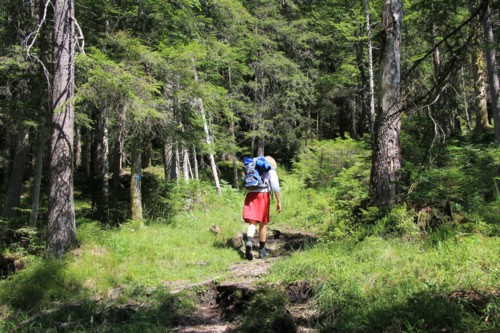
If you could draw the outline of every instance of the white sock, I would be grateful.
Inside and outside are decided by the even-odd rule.
[[[253,238],[255,233],[256,227],[256,225],[254,224],[248,224],[247,229],[247,237],[251,237]]]

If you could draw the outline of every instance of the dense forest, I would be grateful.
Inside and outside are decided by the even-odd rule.
[[[58,268],[95,240],[89,233],[116,233],[154,225],[174,228],[176,218],[219,209],[238,220],[242,202],[241,174],[243,157],[271,155],[279,162],[285,211],[275,218],[277,224],[317,234],[323,247],[338,244],[347,254],[354,245],[367,247],[374,237],[413,244],[420,243],[439,247],[450,238],[473,237],[462,243],[488,252],[483,286],[454,284],[448,291],[482,289],[482,306],[474,305],[483,330],[494,330],[500,326],[499,278],[500,194],[500,88],[497,52],[500,48],[500,2],[496,0],[384,0],[380,2],[365,0],[171,0],[2,0],[0,7],[0,221],[0,288],[7,290],[10,280],[17,285],[29,283],[25,276],[33,267]],[[317,324],[325,331],[370,331],[368,318],[354,323],[354,304],[348,315],[322,309]],[[432,327],[409,309],[407,322],[378,327],[375,331],[469,331],[479,325],[472,320],[457,328],[441,322]],[[0,293],[0,319],[21,325],[23,315],[47,305],[41,301],[35,305],[26,298]],[[304,268],[315,260],[314,250],[294,262]],[[235,229],[229,228],[215,235],[222,245]],[[432,301],[415,298],[422,308],[437,306]],[[321,306],[334,307],[346,300],[324,301]],[[65,330],[52,322],[38,327]],[[49,301],[77,297],[54,295]],[[316,288],[323,290],[328,272]],[[207,225],[225,224],[217,217]],[[278,269],[276,279],[287,280]],[[251,330],[247,321],[239,328]],[[260,302],[273,298],[265,293]],[[77,330],[89,329],[80,322]]]

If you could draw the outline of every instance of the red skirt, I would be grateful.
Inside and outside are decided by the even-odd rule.
[[[250,221],[256,221],[260,223],[266,224],[269,222],[270,200],[270,193],[266,192],[248,192],[246,195],[243,212],[243,218],[247,223]]]

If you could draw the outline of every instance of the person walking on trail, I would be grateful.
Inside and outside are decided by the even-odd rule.
[[[258,258],[263,259],[268,255],[265,248],[267,236],[267,225],[269,222],[269,216],[271,200],[271,191],[276,199],[276,209],[277,213],[281,212],[282,206],[280,192],[280,188],[278,175],[276,171],[277,167],[276,161],[270,156],[264,157],[271,166],[271,169],[261,175],[262,179],[269,186],[257,188],[248,188],[245,200],[243,212],[243,218],[247,224],[247,237],[245,254],[248,261],[253,259],[252,247],[257,224],[259,224],[259,254]]]

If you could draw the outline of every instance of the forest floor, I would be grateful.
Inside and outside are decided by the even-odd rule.
[[[196,284],[186,284],[181,281],[170,283],[169,287],[173,293],[178,293],[187,289],[198,287],[204,285],[208,288],[200,295],[196,310],[188,316],[179,320],[177,325],[171,329],[175,333],[208,333],[237,332],[240,324],[240,320],[245,308],[246,303],[262,288],[266,287],[261,281],[263,276],[267,275],[274,262],[285,257],[295,251],[299,251],[316,242],[317,236],[313,234],[295,231],[285,231],[271,230],[267,246],[269,256],[262,260],[255,257],[253,260],[247,260],[229,267],[227,274]],[[311,309],[308,303],[313,294],[310,284],[306,281],[299,281],[285,287],[288,300],[286,310],[296,324],[297,332],[316,332],[320,331],[312,327],[316,317],[315,311]],[[232,245],[240,252],[241,257],[245,259],[244,246],[247,237],[243,234],[235,237],[232,241]],[[254,249],[259,247],[256,242]]]

